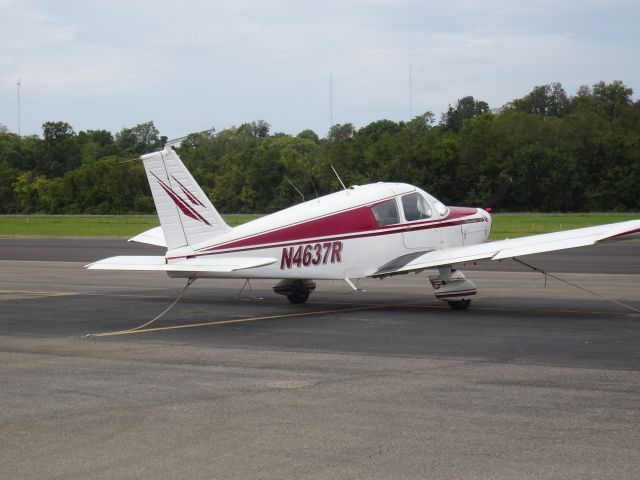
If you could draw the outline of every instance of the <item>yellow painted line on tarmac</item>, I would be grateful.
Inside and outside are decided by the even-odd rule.
[[[149,328],[137,330],[125,330],[92,334],[91,337],[103,337],[157,332],[193,328],[223,325],[269,320],[273,320],[296,317],[332,314],[344,312],[348,312],[369,310],[385,308],[394,308],[406,306],[406,304],[375,304],[362,306],[345,308],[324,310],[317,310],[306,312],[300,312],[285,314],[279,314],[238,319],[230,319],[188,324]]]
[[[70,296],[79,295],[75,292],[43,291],[15,290],[0,290],[0,301],[39,299],[37,298],[49,297]]]
[[[621,316],[638,315],[632,312],[628,312],[623,310],[619,312],[607,311],[595,311],[571,309],[526,309],[525,313],[548,314],[578,314],[601,315],[616,315]],[[470,308],[474,311],[480,310],[485,311],[516,312],[522,313],[524,309],[515,307],[486,307],[472,304]],[[438,305],[405,304],[402,306],[407,307],[427,309],[448,309],[449,307],[443,304]]]
[[[23,294],[46,295],[76,295],[78,292],[73,292],[51,291],[42,291],[20,290],[0,290],[0,294]]]

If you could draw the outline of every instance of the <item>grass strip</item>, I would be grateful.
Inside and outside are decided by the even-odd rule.
[[[8,236],[27,237],[31,236],[52,237],[120,237],[127,238],[159,225],[157,215],[0,215],[0,236]],[[535,213],[499,213],[493,215],[492,240],[518,237],[617,222],[640,218],[640,214],[614,213],[549,214]],[[259,217],[261,215],[237,214],[223,215],[226,222],[233,227]]]

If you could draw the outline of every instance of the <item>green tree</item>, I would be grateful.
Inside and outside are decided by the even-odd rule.
[[[65,122],[59,121],[53,122],[45,122],[42,126],[44,140],[48,145],[53,146],[71,137],[75,134],[71,125]]]
[[[16,209],[13,186],[16,179],[16,172],[6,160],[0,159],[0,213],[3,214],[14,213]]]
[[[343,142],[351,140],[354,138],[356,131],[354,126],[350,122],[345,124],[336,124],[331,127],[327,138],[331,142]]]
[[[116,134],[115,143],[123,154],[128,155],[140,155],[161,149],[166,141],[166,137],[160,137],[158,129],[155,126],[153,121],[142,123],[130,128],[123,128],[120,132]]]
[[[489,106],[486,102],[474,99],[474,96],[467,96],[458,100],[454,109],[450,104],[447,113],[443,114],[441,124],[444,129],[450,130],[457,132],[460,130],[464,121],[485,113],[489,112]]]
[[[42,156],[36,159],[34,167],[36,173],[44,175],[48,177],[56,177],[74,169],[81,164],[81,154],[77,138],[73,129],[68,123],[60,121],[54,122],[45,122],[42,126],[43,131],[44,147]]]
[[[522,112],[546,116],[554,116],[559,117],[565,115],[568,111],[570,103],[567,95],[564,89],[560,83],[556,82],[551,84],[536,86],[529,94],[522,98],[514,100],[509,104],[509,108]]]
[[[393,135],[399,132],[403,127],[399,124],[388,119],[383,119],[370,123],[358,130],[357,135],[360,136],[364,136],[375,142],[385,135]]]
[[[561,211],[571,211],[576,209],[580,204],[577,194],[577,180],[575,159],[563,152],[536,144],[532,144],[517,150],[509,163],[509,173],[514,183],[508,194],[512,207],[518,210]]]
[[[313,130],[309,129],[305,129],[298,133],[297,137],[299,138],[306,139],[310,140],[317,144],[321,141],[320,140],[318,136]]]

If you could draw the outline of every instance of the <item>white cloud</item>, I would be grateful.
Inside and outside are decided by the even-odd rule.
[[[561,80],[570,92],[582,83],[619,78],[632,87],[640,88],[640,68],[633,61],[640,35],[632,19],[637,18],[640,8],[630,1],[569,0],[560,4],[548,0],[514,3],[509,1],[473,2],[469,0],[452,2],[363,0],[318,2],[240,0],[235,2],[196,0],[160,3],[156,1],[60,2],[0,0],[0,87],[0,104],[11,104],[18,75],[23,77],[26,110],[30,99],[37,99],[23,115],[30,131],[37,132],[41,123],[52,118],[77,121],[76,130],[101,127],[115,129],[152,118],[166,135],[175,136],[215,124],[219,128],[264,117],[275,129],[292,132],[311,127],[323,135],[328,127],[328,72],[333,70],[335,120],[362,125],[380,118],[405,119],[408,115],[408,66],[413,68],[414,114],[429,109],[438,114],[463,95],[475,95],[496,107],[525,94],[535,85]],[[12,124],[13,119],[0,117],[0,122]]]

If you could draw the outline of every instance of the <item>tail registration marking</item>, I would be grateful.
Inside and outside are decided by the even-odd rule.
[[[341,256],[343,246],[342,242],[337,241],[335,242],[329,242],[301,245],[297,247],[284,247],[282,251],[281,262],[281,269],[290,269],[294,267],[301,268],[299,267],[317,266],[321,264],[334,263],[340,263],[342,260]]]

